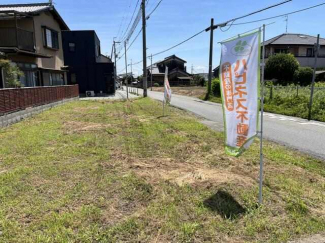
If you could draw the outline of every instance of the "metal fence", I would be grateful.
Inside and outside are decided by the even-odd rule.
[[[299,86],[267,86],[265,90],[265,98],[271,100],[275,99],[279,97],[285,99],[285,98],[302,97],[310,98],[311,91],[311,87],[309,86],[305,87]],[[315,87],[314,90],[314,99],[324,99],[325,97],[325,87]]]
[[[78,85],[68,85],[66,86],[44,87],[23,88],[11,89],[0,89],[0,116],[10,113],[25,109],[30,107],[34,107],[43,105],[48,104],[66,99],[77,97],[79,96],[79,90]]]

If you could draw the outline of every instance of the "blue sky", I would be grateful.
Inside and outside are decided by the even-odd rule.
[[[147,39],[148,55],[164,50],[209,26],[211,18],[214,18],[216,23],[222,22],[268,6],[280,2],[281,0],[164,0],[148,21],[147,32]],[[101,40],[102,52],[110,55],[113,37],[117,36],[120,25],[123,32],[126,28],[138,0],[54,0],[55,6],[68,25],[71,30],[95,30]],[[208,68],[209,38],[209,32],[203,34],[175,49],[154,58],[154,62],[162,59],[170,55],[175,54],[187,61],[188,72],[191,72],[191,66],[194,65],[194,72],[206,72]],[[324,22],[325,4],[323,6],[304,12],[289,16],[288,32],[315,35],[319,34],[325,38],[325,26]],[[215,30],[214,67],[220,63],[220,41],[252,29],[260,27],[263,23],[267,24],[276,21],[266,29],[266,39],[270,38],[285,32],[286,26],[285,18],[278,18],[273,20],[252,24],[233,26],[226,32]],[[293,1],[250,17],[239,20],[235,23],[244,22],[278,15],[325,2],[325,0],[293,0]],[[128,61],[136,62],[142,59],[142,34],[128,52]],[[1,0],[1,4],[14,3],[39,2],[43,0]],[[159,0],[150,0],[147,9],[147,14],[155,7]],[[142,73],[142,63],[134,66],[134,74]],[[117,64],[117,71],[122,70],[125,66],[123,57]],[[141,21],[130,41],[132,41],[141,26]]]

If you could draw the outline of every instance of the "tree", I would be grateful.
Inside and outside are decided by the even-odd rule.
[[[197,75],[193,75],[193,80],[196,86],[197,85],[201,85],[203,87],[205,85],[205,81],[204,77],[201,76],[196,74]]]
[[[267,79],[275,79],[279,82],[278,83],[282,85],[286,85],[294,81],[294,73],[298,70],[299,66],[299,64],[295,57],[291,54],[287,54],[281,53],[282,54],[277,54],[270,57],[267,62],[266,64],[265,71],[265,75]]]
[[[313,76],[313,69],[309,67],[301,67],[295,72],[294,77],[295,84],[298,84],[302,86],[306,86],[311,85],[312,80]]]
[[[18,78],[21,76],[24,76],[24,74],[17,66],[13,66],[10,62],[9,60],[4,59],[0,59],[0,68],[2,68],[4,72],[5,82],[6,82],[6,86],[10,88],[17,88],[22,87],[22,85]]]

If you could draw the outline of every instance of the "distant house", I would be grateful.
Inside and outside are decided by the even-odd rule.
[[[208,81],[209,73],[196,73],[198,74],[194,74],[203,78],[204,78],[205,81]]]
[[[219,76],[220,66],[218,66],[214,69],[213,70],[213,77],[215,78],[219,78]]]
[[[89,31],[63,31],[63,44],[65,65],[69,67],[68,84],[78,84],[80,93],[84,94],[88,91],[94,91],[95,94],[110,94],[115,93],[114,70],[114,65],[109,58],[101,54],[101,50],[100,41],[95,31],[91,30]]]
[[[157,62],[151,66],[148,67],[148,86],[151,86],[151,69],[152,71],[152,84],[158,83],[159,85],[163,85],[164,81],[164,78],[166,67],[168,67],[168,75],[169,81],[171,86],[183,85],[187,85],[191,82],[192,78],[192,76],[187,72],[185,64],[186,64],[186,61],[174,55],[171,56],[166,58],[162,61]]]
[[[12,65],[17,66],[24,72],[24,76],[20,77],[20,81],[25,87],[42,86],[62,85],[66,84],[66,70],[64,64],[64,58],[61,37],[61,30],[69,30],[69,28],[51,3],[36,3],[34,4],[12,4],[0,5],[0,52],[6,55],[4,56],[11,61]],[[5,79],[1,71],[1,83],[0,88],[6,88]]]
[[[267,58],[278,53],[290,53],[294,55],[302,67],[313,67],[314,63],[314,46],[317,41],[317,37],[307,35],[303,34],[283,34],[270,39],[265,42],[265,57]],[[325,67],[325,39],[320,38],[320,49],[318,57],[319,57],[318,63],[317,67]]]

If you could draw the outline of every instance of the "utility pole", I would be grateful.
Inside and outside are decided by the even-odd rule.
[[[214,29],[214,20],[212,17],[211,21],[210,34],[210,45],[209,62],[209,69],[208,86],[208,97],[211,93],[212,77],[212,73],[213,57],[213,45]]]
[[[286,17],[286,21],[285,19],[286,23],[286,33],[288,33],[288,23],[289,19],[287,18],[289,18],[287,14]]]
[[[125,50],[125,61],[126,75],[126,86],[127,100],[129,98],[128,91],[128,83],[127,68],[127,50],[126,46],[127,44],[125,40],[124,44]]]
[[[115,80],[114,87],[116,88],[117,77],[117,73],[116,58],[117,58],[116,51],[116,44],[118,44],[121,42],[116,42],[115,39],[116,38],[115,36],[113,40],[114,52],[114,60],[115,58],[114,65],[114,82]]]
[[[312,108],[313,102],[313,98],[315,82],[316,74],[317,63],[319,48],[319,42],[320,36],[318,33],[317,40],[317,44],[315,45],[315,49],[314,53],[315,57],[314,66],[312,82],[311,87],[311,92],[309,108],[308,120],[310,121],[311,119]]]
[[[146,36],[146,20],[145,5],[145,1],[147,0],[142,0],[142,24],[143,42],[143,96],[146,97],[147,97],[147,57]]]
[[[153,65],[152,67],[153,63],[152,64],[153,57],[151,53],[151,91],[153,91],[153,73],[152,75]]]

